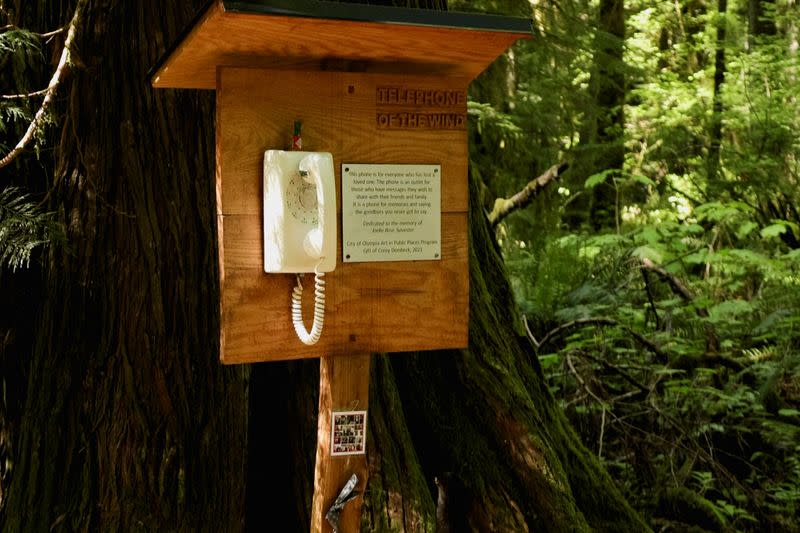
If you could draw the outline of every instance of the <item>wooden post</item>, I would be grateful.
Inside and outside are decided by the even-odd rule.
[[[325,533],[333,531],[330,525],[325,519],[325,515],[342,488],[354,472],[358,475],[359,482],[355,490],[363,494],[368,473],[366,455],[331,456],[331,433],[332,411],[368,410],[371,354],[361,354],[332,357],[324,357],[320,359],[320,385],[317,448],[311,523],[311,533]],[[360,531],[360,516],[363,497],[359,496],[345,505],[339,524],[341,533],[354,533]]]

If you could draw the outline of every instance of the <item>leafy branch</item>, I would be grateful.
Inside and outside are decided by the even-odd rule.
[[[8,187],[0,193],[0,265],[5,264],[13,270],[29,266],[32,252],[38,247],[46,245],[60,235],[50,213],[41,212],[31,200],[16,187]]]
[[[53,102],[57,89],[67,74],[73,58],[75,37],[82,21],[84,12],[87,4],[87,0],[78,0],[73,16],[67,28],[67,35],[58,65],[51,79],[42,102],[33,119],[30,123],[25,133],[14,148],[0,160],[0,168],[5,167],[20,155],[39,131],[47,123],[47,114]]]
[[[613,326],[620,327],[630,335],[649,351],[653,353],[662,362],[666,362],[668,359],[666,354],[652,341],[628,327],[611,318],[602,317],[596,318],[587,318],[577,319],[560,325],[545,334],[541,341],[537,341],[528,328],[528,335],[538,350],[555,338],[572,329],[587,326]]]
[[[668,284],[672,291],[682,299],[686,304],[694,304],[695,296],[692,292],[679,278],[668,272],[662,267],[654,263],[649,258],[643,258],[642,263],[642,271],[650,271],[655,273],[660,279]],[[706,350],[710,353],[715,353],[719,351],[719,340],[711,324],[706,324]],[[695,305],[695,311],[700,318],[709,318],[709,311],[704,307]]]
[[[47,39],[56,35],[63,33],[67,28],[62,27],[52,31],[43,33],[25,32],[42,39]],[[21,29],[15,25],[11,24],[0,27],[0,32],[7,32],[19,30]]]

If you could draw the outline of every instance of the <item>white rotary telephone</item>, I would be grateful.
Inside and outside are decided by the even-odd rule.
[[[297,285],[292,292],[292,320],[298,336],[304,344],[315,344],[321,336],[324,319],[324,273],[334,270],[336,263],[336,203],[333,159],[331,153],[294,151],[268,150],[264,156],[263,184],[264,188],[264,270],[268,273],[297,273]],[[301,308],[301,297],[303,289],[300,279],[300,273],[315,273],[315,299],[313,324],[310,332],[304,327]]]

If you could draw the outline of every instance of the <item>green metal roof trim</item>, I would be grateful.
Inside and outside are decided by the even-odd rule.
[[[507,32],[532,32],[531,20],[525,18],[424,9],[395,7],[356,3],[345,3],[320,0],[223,0],[224,10],[232,12],[328,19],[406,25]]]

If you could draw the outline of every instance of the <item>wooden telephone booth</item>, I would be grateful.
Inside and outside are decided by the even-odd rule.
[[[361,439],[340,448],[351,453],[333,453],[340,437],[332,429],[333,418],[342,412],[367,411],[370,353],[413,351],[467,347],[469,306],[467,222],[467,90],[469,83],[516,40],[531,36],[528,19],[305,0],[244,1],[212,0],[153,70],[153,87],[216,90],[216,175],[221,311],[220,356],[224,365],[303,358],[321,358],[320,408],[312,531],[329,531],[324,514],[350,475],[357,472],[361,491],[366,481],[365,428]],[[333,154],[336,188],[336,267],[326,279],[325,325],[318,343],[309,346],[299,342],[291,321],[291,297],[296,276],[264,272],[264,151],[290,149],[294,122],[302,121],[303,150]],[[361,498],[345,506],[341,531],[357,531]],[[307,318],[314,303],[309,289],[303,295]],[[342,419],[366,423],[365,415]]]

